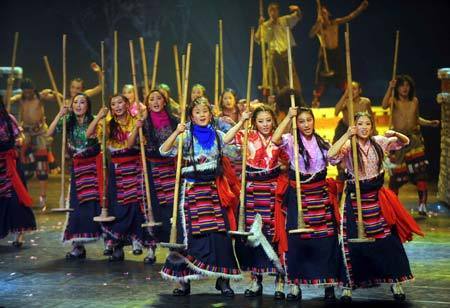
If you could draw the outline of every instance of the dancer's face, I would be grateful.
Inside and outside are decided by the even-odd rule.
[[[23,89],[22,95],[24,99],[29,100],[33,99],[35,95],[35,90],[33,89]]]
[[[268,14],[269,16],[272,20],[276,20],[279,16],[279,10],[278,6],[274,5],[270,5],[268,8]]]
[[[148,102],[148,106],[152,112],[158,112],[162,111],[165,105],[165,101],[163,95],[162,97],[161,93],[155,91],[150,94]]]
[[[265,111],[261,111],[256,115],[255,122],[256,128],[262,135],[267,136],[273,131],[274,121],[271,114],[269,112]]]
[[[72,109],[76,116],[81,116],[85,115],[88,109],[88,102],[85,96],[81,95],[79,95],[75,97],[73,102],[72,105]]]
[[[191,118],[194,124],[201,126],[205,126],[209,124],[211,120],[212,116],[209,107],[204,104],[197,104],[192,110]]]
[[[364,140],[368,139],[371,136],[372,132],[372,123],[370,118],[366,116],[360,116],[356,121],[357,133],[357,137]]]
[[[407,97],[409,95],[410,89],[411,88],[409,83],[405,81],[398,87],[398,92],[401,97]]]
[[[122,91],[122,95],[123,95],[128,98],[129,102],[133,103],[135,100],[134,88],[130,87],[124,87]]]
[[[70,85],[70,96],[73,97],[78,93],[84,92],[83,91],[83,84],[82,82],[77,80],[73,80]]]
[[[191,97],[191,101],[193,101],[197,98],[202,97],[204,95],[203,90],[199,87],[194,87],[192,88]]]
[[[128,104],[124,101],[122,97],[118,96],[111,98],[111,110],[114,116],[119,117],[125,115],[128,109]]]
[[[297,125],[301,133],[305,136],[311,136],[314,132],[314,119],[312,115],[308,112],[302,112],[298,115],[297,120]]]
[[[230,92],[225,92],[223,95],[222,102],[223,100],[223,107],[227,109],[231,109],[235,108],[236,104],[236,101],[234,95]]]
[[[352,82],[352,92],[353,98],[358,98],[361,94],[361,89],[359,85],[358,84],[354,82],[353,84]]]

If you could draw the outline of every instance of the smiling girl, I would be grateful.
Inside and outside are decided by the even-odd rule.
[[[307,227],[312,228],[313,232],[288,235],[287,274],[290,285],[290,292],[287,297],[288,300],[300,300],[302,297],[300,285],[325,287],[325,301],[335,301],[334,286],[338,284],[342,262],[338,240],[337,219],[337,202],[329,192],[327,180],[327,161],[329,145],[315,130],[315,120],[312,110],[304,107],[298,108],[290,108],[287,116],[282,122],[274,134],[272,139],[275,144],[279,144],[288,153],[290,162],[289,175],[290,183],[286,193],[285,202],[287,220],[286,225],[286,232],[297,228],[298,206],[296,193],[295,170],[295,156],[294,151],[298,151],[299,167],[302,194],[301,198],[304,221]],[[294,148],[293,134],[282,134],[291,124],[291,120],[296,120],[298,129],[298,149]]]
[[[355,126],[349,127],[348,131],[329,149],[329,156],[336,161],[340,161],[347,170],[350,178],[347,182],[346,196],[342,222],[344,253],[346,268],[345,287],[341,299],[345,301],[351,301],[351,290],[360,287],[372,287],[386,284],[390,284],[394,299],[402,301],[406,298],[400,283],[413,279],[406,253],[401,242],[412,240],[412,233],[424,236],[419,227],[406,210],[392,191],[383,187],[384,179],[384,172],[382,164],[385,152],[392,150],[397,150],[409,143],[409,139],[404,135],[395,131],[389,130],[382,136],[373,136],[374,124],[370,114],[363,112],[355,114]],[[352,243],[348,241],[357,237],[357,206],[356,202],[354,169],[352,161],[352,153],[350,140],[351,136],[356,136],[362,214],[365,236],[374,242]]]
[[[72,243],[72,251],[66,254],[66,259],[83,259],[87,256],[84,244],[98,240],[102,235],[101,225],[93,221],[93,217],[100,215],[100,201],[102,197],[101,186],[102,180],[101,157],[100,148],[98,142],[95,138],[87,138],[86,133],[89,124],[93,119],[91,112],[91,102],[88,96],[82,93],[78,93],[73,97],[70,108],[63,106],[49,127],[48,136],[53,135],[55,131],[59,133],[62,131],[63,117],[66,117],[68,153],[72,158],[70,189],[70,207],[73,211],[68,213],[67,217],[66,226],[63,235],[63,243]]]
[[[125,96],[117,94],[111,97],[109,110],[111,117],[106,120],[106,132],[103,131],[103,126],[98,124],[107,114],[108,108],[101,109],[96,118],[91,122],[86,134],[91,137],[97,136],[98,140],[102,140],[102,134],[106,133],[106,144],[111,156],[111,161],[109,165],[108,186],[108,203],[109,215],[116,217],[113,222],[104,224],[107,243],[113,246],[113,251],[108,260],[113,261],[122,261],[124,257],[123,246],[133,244],[133,254],[137,255],[142,254],[142,247],[148,248],[152,258],[155,244],[148,228],[140,227],[146,220],[144,209],[145,197],[141,162],[138,149],[128,144],[128,138],[136,126],[143,123],[130,115],[129,108],[129,101]]]
[[[239,185],[229,163],[222,154],[222,149],[232,138],[215,129],[212,122],[213,116],[211,106],[206,98],[201,97],[194,100],[188,109],[188,114],[191,121],[188,131],[185,125],[179,124],[177,128],[161,146],[160,150],[161,156],[174,157],[177,153],[177,146],[179,135],[183,133],[183,160],[181,189],[179,209],[181,214],[178,223],[180,240],[187,245],[187,249],[181,253],[173,252],[169,255],[161,272],[163,278],[179,282],[180,286],[173,291],[173,296],[184,296],[190,294],[190,280],[211,277],[217,278],[215,287],[226,297],[235,295],[229,284],[230,279],[242,279],[238,265],[234,256],[231,238],[227,232],[236,226],[234,208],[237,204],[238,192],[231,193],[230,189]],[[234,181],[230,182],[234,176]]]

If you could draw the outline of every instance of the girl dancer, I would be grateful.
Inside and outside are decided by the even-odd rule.
[[[102,197],[102,172],[100,147],[96,138],[87,138],[86,133],[89,124],[93,119],[91,112],[91,103],[90,99],[86,94],[78,93],[73,97],[70,108],[63,106],[51,124],[47,133],[49,137],[56,131],[61,133],[62,129],[63,117],[66,117],[68,153],[72,158],[72,165],[70,185],[70,208],[74,210],[68,213],[66,225],[63,235],[63,243],[72,243],[72,251],[66,254],[66,259],[83,259],[87,256],[84,244],[98,240],[102,235],[101,225],[95,222],[93,218],[101,213],[100,205],[100,201]]]
[[[341,299],[345,301],[351,301],[351,290],[360,287],[371,287],[386,283],[391,284],[391,290],[395,299],[403,301],[406,297],[400,284],[413,279],[408,260],[402,242],[412,240],[412,233],[423,235],[419,227],[406,210],[392,191],[383,187],[384,177],[384,171],[382,165],[383,158],[386,151],[399,149],[409,143],[409,139],[403,134],[390,130],[386,131],[385,136],[372,136],[374,124],[371,114],[364,112],[355,114],[355,120],[356,126],[351,127],[329,150],[329,156],[341,162],[347,169],[351,179],[347,181],[346,196],[342,222],[343,249],[346,268],[345,287]],[[365,236],[374,242],[351,243],[349,240],[357,237],[357,207],[355,193],[355,181],[351,147],[349,138],[355,134],[357,141],[357,154],[359,167],[362,214]]]

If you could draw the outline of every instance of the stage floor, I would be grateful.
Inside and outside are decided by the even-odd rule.
[[[65,254],[70,248],[61,245],[61,231],[65,222],[65,215],[48,212],[43,213],[36,210],[38,230],[26,236],[26,241],[23,249],[17,249],[11,246],[11,236],[0,242],[0,307],[112,307],[175,307],[294,307],[298,304],[283,301],[275,302],[272,297],[274,290],[273,277],[266,277],[264,284],[264,296],[257,299],[247,299],[242,295],[248,283],[248,275],[242,282],[233,282],[232,286],[238,295],[233,299],[223,299],[214,288],[214,280],[193,281],[191,288],[192,296],[184,298],[175,298],[170,295],[174,286],[171,282],[162,280],[158,273],[168,251],[157,249],[157,263],[152,266],[142,264],[143,256],[133,256],[129,248],[126,249],[126,260],[122,263],[110,264],[102,254],[103,246],[101,242],[87,245],[87,260],[71,262],[65,260]],[[414,241],[405,245],[416,279],[413,283],[406,285],[407,302],[401,306],[410,307],[450,307],[450,215],[441,214],[436,216],[418,219],[426,234],[426,238],[418,238]],[[354,306],[397,307],[387,286],[373,289],[354,291]],[[321,301],[323,290],[314,288],[304,288],[302,306],[313,307],[322,307],[326,305]],[[49,207],[56,207],[59,196],[59,177],[52,175],[49,184]],[[410,208],[416,207],[417,196],[413,186],[408,185],[401,192],[400,198]],[[435,202],[436,185],[430,185],[430,203]],[[37,197],[37,181],[30,181],[30,189],[33,195]],[[340,289],[335,293],[340,296]]]

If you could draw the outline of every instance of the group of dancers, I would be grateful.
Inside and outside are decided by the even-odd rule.
[[[62,241],[73,246],[66,256],[67,260],[86,259],[86,244],[103,238],[105,245],[104,253],[112,261],[124,261],[124,245],[132,245],[133,254],[139,255],[146,249],[145,263],[152,264],[156,261],[155,250],[158,243],[169,240],[174,196],[177,145],[182,135],[182,176],[178,207],[177,241],[186,245],[186,249],[170,251],[161,271],[162,277],[180,283],[172,294],[179,296],[190,294],[190,281],[206,277],[217,277],[216,288],[225,296],[234,296],[229,280],[242,279],[242,271],[251,273],[251,282],[244,295],[250,297],[261,296],[263,288],[263,275],[275,275],[276,290],[275,299],[301,300],[301,286],[312,285],[325,287],[325,300],[335,300],[334,286],[343,286],[342,300],[351,301],[351,289],[390,283],[395,300],[405,300],[401,283],[414,279],[402,243],[412,239],[412,233],[424,235],[391,190],[383,187],[385,153],[394,152],[411,145],[410,137],[394,130],[388,130],[384,136],[375,135],[374,115],[364,110],[355,114],[355,125],[350,127],[331,145],[316,132],[314,115],[311,109],[303,106],[289,108],[278,126],[276,112],[269,106],[263,103],[252,106],[252,110],[240,110],[234,90],[226,89],[220,100],[222,113],[214,114],[213,108],[203,91],[192,90],[192,99],[187,109],[188,123],[179,123],[178,114],[169,112],[169,93],[165,85],[151,90],[142,103],[129,95],[115,94],[110,97],[108,106],[93,116],[90,97],[81,92],[74,95],[69,106],[63,106],[48,128],[48,137],[60,130],[65,116],[68,150],[71,160],[69,201],[72,211],[68,213]],[[0,160],[1,238],[12,232],[16,234],[13,244],[21,247],[23,232],[37,229],[18,156],[17,148],[23,140],[18,122],[6,110],[2,102],[0,106]],[[244,214],[245,230],[253,234],[246,238],[229,236],[228,231],[237,229],[239,194],[239,161],[244,140],[243,125],[249,120],[252,128],[248,131]],[[357,238],[357,211],[354,174],[350,141],[351,136],[356,136],[363,223],[366,237],[375,241],[367,243],[355,243],[350,240]],[[298,206],[295,176],[295,157],[298,157],[301,183],[301,202],[304,222],[311,230],[305,233],[290,233],[297,225]],[[140,127],[143,131],[151,196],[150,203],[145,198],[143,166],[139,157],[138,139]],[[398,104],[409,98],[412,88],[408,78],[398,77],[393,97],[386,97]],[[327,177],[327,164],[340,165],[346,174],[345,188],[341,191],[337,182]],[[115,216],[114,222],[95,223],[93,218],[101,214],[100,201],[105,193],[110,216]],[[152,208],[155,220],[163,223],[160,227],[141,227],[148,219],[145,209],[149,203]],[[298,148],[294,147],[293,132],[289,129],[293,120],[297,122]],[[108,175],[103,174],[101,166],[102,154],[109,157]],[[107,153],[102,153],[99,143],[105,133]],[[107,187],[104,192],[101,183],[107,175]],[[289,284],[289,293],[285,296],[285,283]],[[106,126],[99,125],[106,116]],[[414,96],[409,104],[418,103]]]
[[[341,300],[350,302],[353,289],[390,284],[394,300],[406,300],[401,284],[414,278],[402,243],[412,240],[413,233],[423,236],[421,229],[397,198],[399,188],[409,180],[417,185],[419,196],[419,213],[426,215],[427,190],[426,181],[426,161],[419,125],[439,126],[439,121],[420,118],[414,82],[408,75],[400,75],[390,82],[381,106],[392,109],[392,127],[383,136],[377,134],[370,99],[362,97],[362,86],[356,82],[344,86],[344,92],[335,109],[335,116],[342,114],[332,145],[317,133],[313,110],[304,105],[298,83],[278,88],[272,103],[241,103],[234,89],[224,89],[217,107],[208,100],[205,86],[198,84],[193,85],[187,106],[174,100],[167,84],[159,84],[140,98],[136,84],[124,86],[122,92],[113,94],[95,116],[92,110],[91,97],[101,91],[101,86],[86,91],[80,78],[71,81],[69,104],[61,104],[60,111],[47,128],[42,100],[53,99],[61,94],[48,90],[37,92],[30,80],[23,80],[23,94],[10,100],[20,102],[20,123],[6,109],[2,99],[0,105],[0,239],[14,233],[13,246],[22,247],[24,232],[36,230],[36,223],[21,164],[29,157],[22,147],[34,136],[39,138],[31,142],[38,154],[37,173],[41,186],[40,204],[45,203],[48,156],[47,140],[56,133],[65,131],[70,170],[67,220],[62,235],[62,242],[73,247],[65,256],[68,261],[86,258],[86,244],[100,240],[104,241],[104,254],[112,263],[125,260],[124,246],[131,246],[134,255],[145,254],[144,263],[151,265],[156,263],[156,248],[159,243],[180,242],[179,249],[171,249],[160,272],[162,278],[179,283],[173,291],[173,296],[188,296],[191,290],[191,281],[209,277],[217,278],[215,288],[225,297],[235,296],[229,281],[243,279],[242,272],[250,273],[250,283],[244,294],[249,298],[263,295],[263,276],[275,276],[275,299],[296,301],[302,298],[301,286],[323,286],[325,301],[335,301],[335,287],[342,287]],[[278,20],[278,5],[269,5],[269,22],[262,21],[256,39],[268,42],[286,26],[293,27],[301,17],[299,7],[291,6],[292,14]],[[341,20],[330,20],[327,8],[320,8],[318,21],[311,35],[329,30],[331,34],[326,37],[333,46],[338,24],[353,18],[368,6],[365,0],[358,10]],[[272,53],[275,70],[284,67],[286,50],[279,50],[278,58]],[[336,180],[327,177],[328,164],[339,166],[339,175]],[[278,86],[289,80],[285,69],[275,75]],[[106,208],[112,220],[99,222],[93,218],[100,217]],[[390,173],[389,189],[383,186],[386,170]],[[103,82],[100,67],[94,64],[92,68]],[[324,88],[315,92],[315,107]],[[290,38],[288,44],[272,45],[290,48]],[[295,97],[296,107],[288,102]],[[182,175],[177,182],[177,169]],[[285,296],[286,283],[290,289]],[[34,124],[29,130],[26,123]]]

